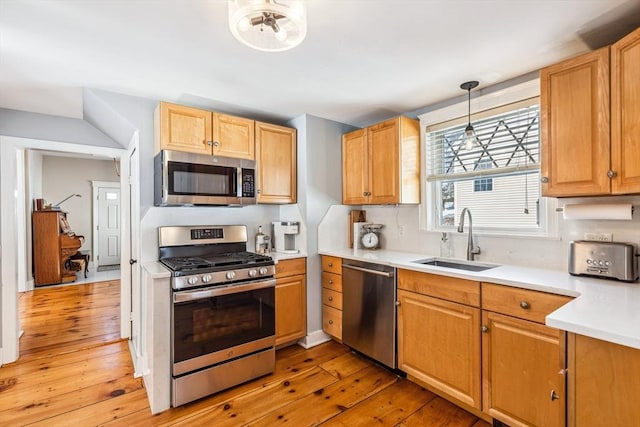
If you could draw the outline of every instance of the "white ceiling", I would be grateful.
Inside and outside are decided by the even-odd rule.
[[[287,52],[267,53],[250,49],[233,38],[227,24],[227,1],[221,0],[0,0],[0,107],[82,118],[82,87],[86,87],[216,109],[234,114],[261,116],[284,120],[306,113],[346,123],[364,125],[461,95],[460,83],[479,79],[481,88],[516,77],[600,45],[607,44],[639,25],[640,0],[308,0],[308,36],[300,46]]]

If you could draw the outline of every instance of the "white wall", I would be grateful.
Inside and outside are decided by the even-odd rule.
[[[481,254],[475,259],[487,262],[567,271],[568,255],[568,242],[583,239],[586,232],[608,232],[613,234],[614,241],[629,242],[640,246],[640,209],[636,208],[632,221],[562,220],[562,213],[556,213],[559,217],[559,238],[543,238],[505,237],[474,234],[474,243],[481,247]],[[386,225],[382,230],[382,245],[383,249],[421,253],[428,255],[440,256],[440,232],[421,231],[420,222],[420,210],[418,206],[362,206],[367,213],[367,221]],[[577,203],[617,203],[622,202],[631,203],[635,206],[640,206],[640,196],[618,196],[616,197],[602,197],[558,199],[558,205]],[[322,224],[323,228],[335,229],[347,231],[347,220],[343,209],[335,208]],[[450,234],[453,253],[453,257],[462,259],[466,258],[467,233],[457,233],[454,228]],[[324,244],[329,246],[331,241]]]
[[[306,231],[307,273],[307,331],[311,333],[322,330],[321,295],[321,261],[318,252],[318,227],[329,208],[341,201],[342,185],[341,135],[353,129],[352,126],[304,114],[288,123],[298,129],[298,206]],[[280,212],[284,221],[295,213],[286,211],[292,208],[283,207]]]
[[[113,160],[97,160],[45,155],[42,162],[42,196],[48,203],[56,204],[75,192],[83,197],[73,197],[66,201],[60,206],[62,210],[67,212],[67,219],[73,231],[78,235],[83,235],[85,239],[80,250],[91,252],[93,247],[92,224],[93,206],[91,180],[115,182],[119,185],[120,178],[117,174]]]

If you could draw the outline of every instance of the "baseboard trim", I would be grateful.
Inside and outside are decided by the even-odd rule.
[[[307,334],[304,338],[300,339],[297,343],[304,348],[308,349],[326,342],[330,341],[332,338],[322,330],[318,330]]]

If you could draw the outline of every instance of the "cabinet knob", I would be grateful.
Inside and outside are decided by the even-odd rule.
[[[482,333],[486,333],[490,330],[489,329],[486,325],[482,325],[481,327],[481,331]]]
[[[554,401],[559,399],[561,397],[554,391],[556,390],[551,390],[550,397],[551,401]]]
[[[329,296],[328,299],[328,301],[333,301],[333,297],[331,296]]]
[[[333,280],[331,279],[329,279],[328,282],[329,284],[333,284]]]
[[[395,305],[399,307],[401,305],[400,301],[396,301],[395,304]]]
[[[331,262],[329,262],[328,265],[329,267],[333,267],[333,263]]]
[[[204,141],[205,145],[211,146],[213,145],[213,141]]]
[[[540,179],[542,183],[548,183],[549,181],[548,177],[541,177],[541,179]]]
[[[526,301],[521,301],[520,303],[520,307],[523,309],[528,309],[530,308],[530,304]]]
[[[331,320],[328,320],[328,324],[331,325],[333,324],[333,320],[329,319]]]
[[[617,173],[615,171],[611,170],[610,169],[607,173],[608,178],[613,178],[617,176]]]
[[[568,369],[564,368],[560,370],[559,373],[561,375],[566,375],[568,373]]]
[[[214,141],[213,144],[213,146],[218,147],[220,146],[220,142],[218,141]]]

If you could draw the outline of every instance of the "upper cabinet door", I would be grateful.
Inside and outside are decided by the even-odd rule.
[[[612,193],[616,194],[635,193],[640,193],[640,30],[639,28],[611,46],[611,112],[612,116],[611,141],[612,171],[616,173],[612,181]]]
[[[572,196],[610,194],[610,180],[607,174],[610,166],[609,65],[609,46],[595,51],[542,69],[540,73],[541,83],[541,117],[542,159],[541,169],[543,196]]]
[[[255,124],[254,120],[217,113],[213,113],[213,154],[220,156],[255,160]]]
[[[399,118],[395,118],[372,126],[367,129],[369,168],[369,178],[370,204],[392,204],[399,203]]]
[[[297,202],[297,182],[296,133],[295,129],[260,122],[256,122],[257,189],[258,189],[257,202],[271,204],[292,204]]]
[[[156,111],[156,120],[159,131],[156,131],[156,151],[163,149],[211,155],[212,151],[212,112],[198,109],[164,102],[161,102]]]
[[[343,200],[343,204],[348,205],[358,205],[367,203],[368,199],[368,161],[367,138],[366,129],[360,129],[343,135],[342,142]]]

